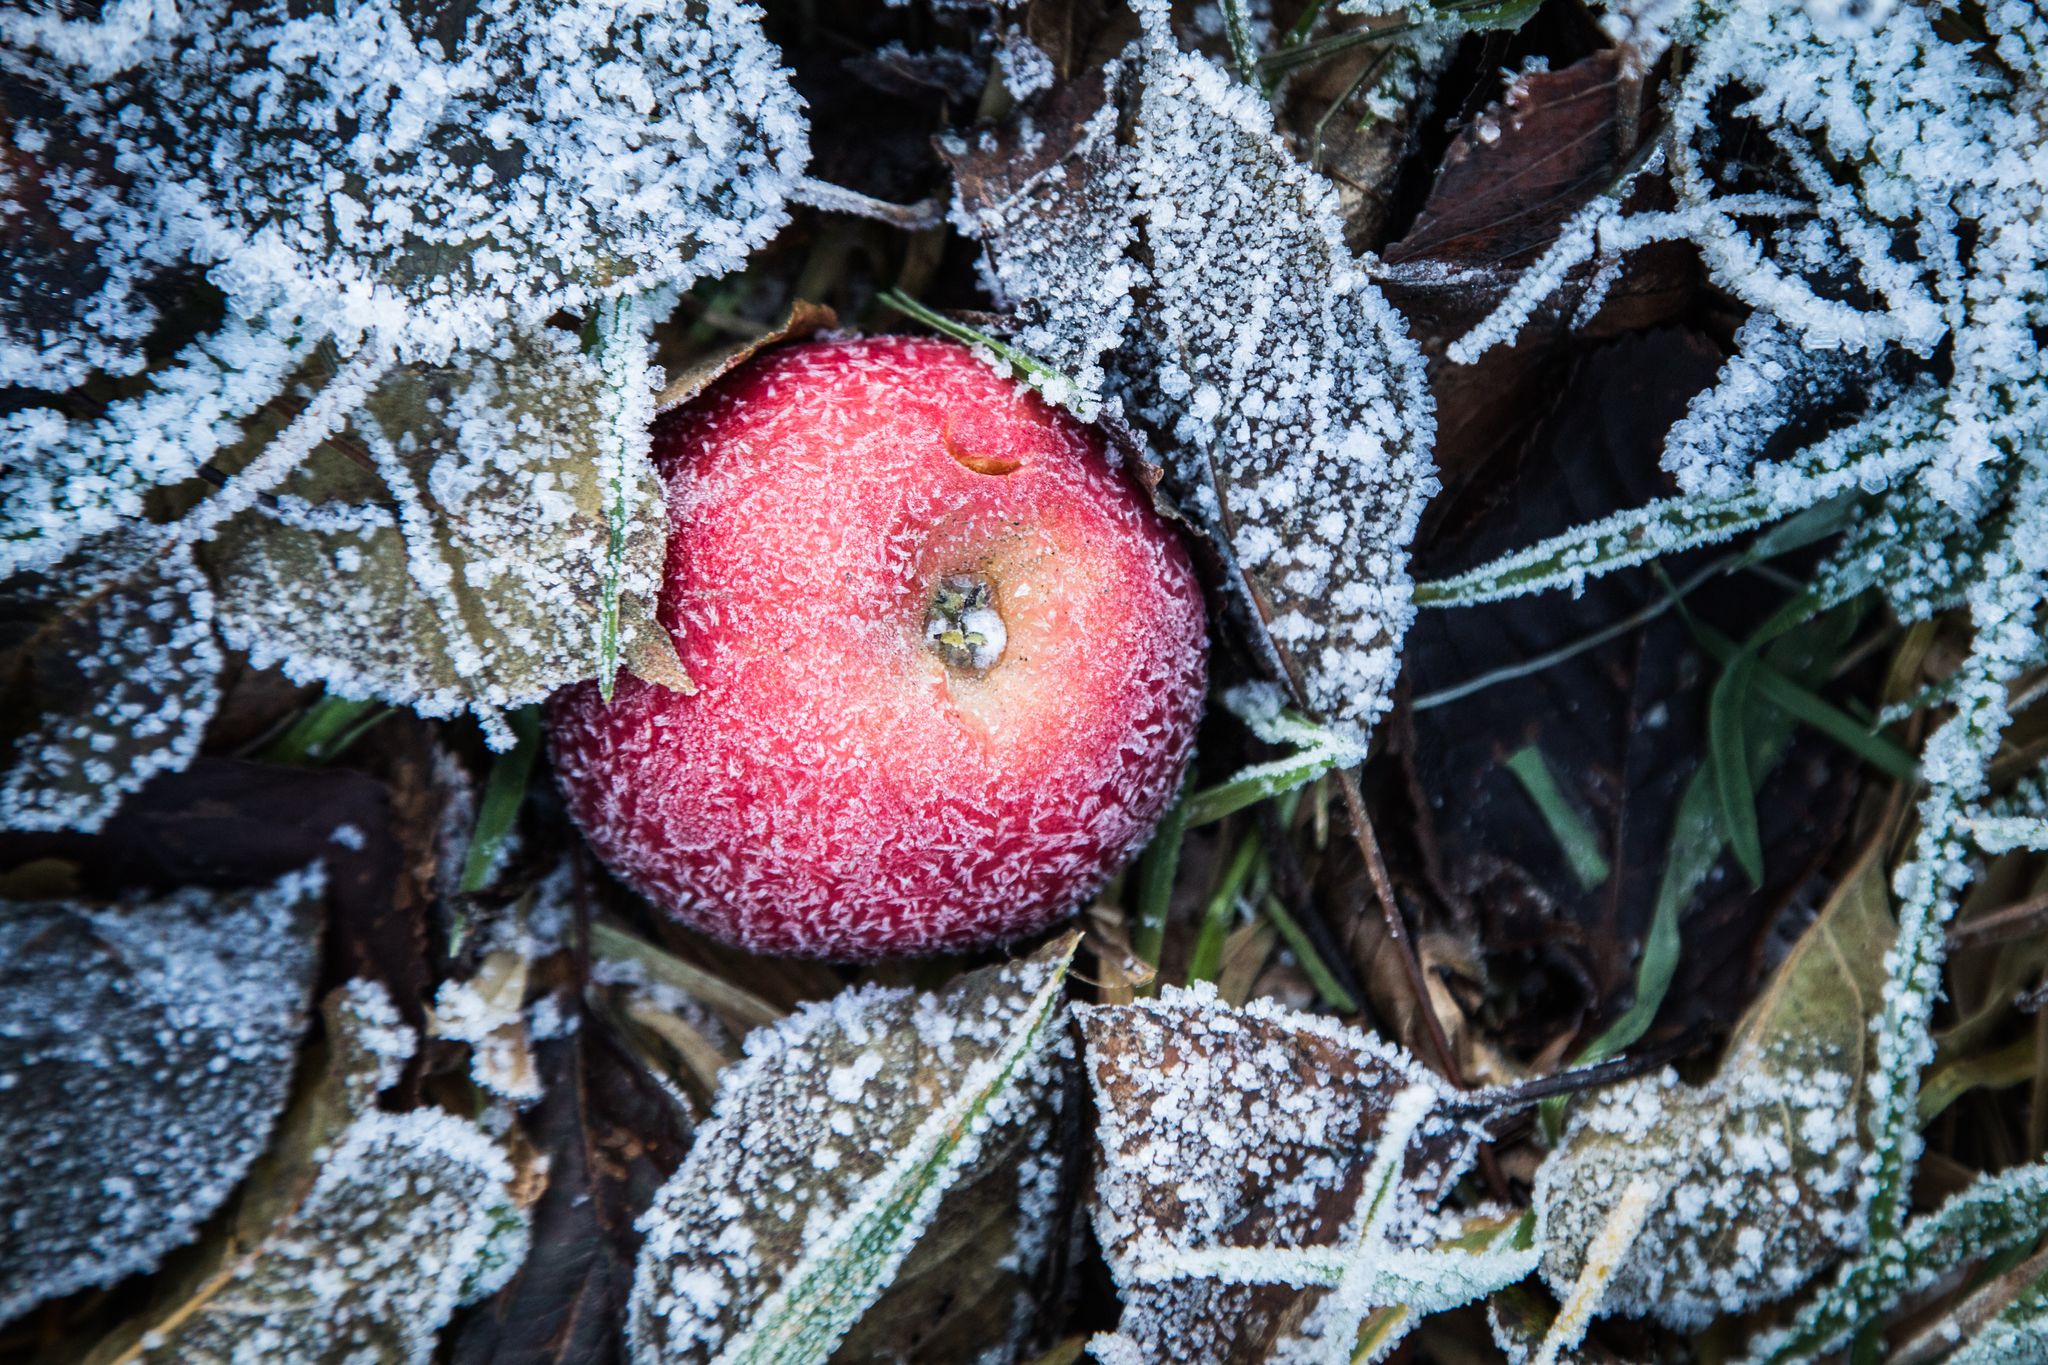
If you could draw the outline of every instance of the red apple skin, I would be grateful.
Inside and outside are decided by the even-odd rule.
[[[1099,436],[950,342],[904,336],[791,344],[741,368],[657,430],[654,449],[673,519],[660,613],[698,690],[686,696],[622,674],[610,706],[591,682],[564,689],[551,701],[552,757],[570,809],[599,855],[625,881],[693,927],[757,952],[852,961],[965,949],[1017,939],[1071,912],[1148,838],[1183,776],[1205,690],[1205,608],[1184,548],[1108,458]],[[964,581],[986,584],[1008,638],[985,672],[926,641],[935,592]]]

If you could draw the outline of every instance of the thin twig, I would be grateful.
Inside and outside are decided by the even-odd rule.
[[[944,206],[935,198],[927,198],[908,205],[901,205],[878,199],[838,185],[804,176],[793,185],[788,197],[791,201],[829,212],[839,213],[875,221],[909,232],[922,231],[937,227],[944,222]]]
[[[1468,1086],[1457,1063],[1448,1038],[1430,1002],[1420,963],[1395,899],[1381,853],[1360,793],[1353,769],[1339,769],[1336,774],[1350,815],[1354,836],[1364,858],[1392,945],[1414,996],[1417,1010],[1439,1072],[1462,1090]]]

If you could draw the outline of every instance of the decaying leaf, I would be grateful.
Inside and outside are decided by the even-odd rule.
[[[122,801],[159,772],[181,770],[193,759],[219,700],[223,655],[212,633],[214,598],[188,547],[176,546],[148,555],[137,567],[132,537],[116,536],[122,550],[81,556],[88,564],[62,573],[69,598],[29,648],[45,713],[39,725],[18,743],[17,759],[0,783],[0,827],[97,831]]]
[[[1743,1312],[1792,1292],[1862,1236],[1859,1184],[1869,1031],[1894,930],[1880,862],[1871,857],[1850,877],[1799,942],[1737,1028],[1717,1077],[1701,1087],[1686,1087],[1671,1073],[1623,1084],[1586,1105],[1538,1176],[1534,1200],[1547,1230],[1543,1276],[1560,1295],[1575,1281],[1587,1250],[1631,1180],[1654,1179],[1664,1192],[1633,1252],[1622,1262],[1607,1292],[1609,1310],[1658,1319],[1680,1330],[1697,1329],[1718,1314]]]
[[[290,873],[264,889],[234,893],[189,889],[161,899],[99,905],[73,902],[0,904],[0,1149],[0,1209],[0,1322],[38,1302],[153,1268],[167,1251],[190,1241],[262,1151],[285,1101],[317,967],[317,907],[324,880],[317,869]]]
[[[467,1043],[471,1052],[471,1076],[481,1088],[520,1106],[538,1100],[543,1092],[531,1048],[524,1006],[530,966],[527,956],[515,948],[499,948],[485,955],[476,972],[466,980],[447,980],[440,985],[428,1023],[429,1035]]]
[[[548,1185],[533,1209],[531,1250],[513,1280],[475,1314],[465,1318],[449,1357],[456,1365],[616,1365],[627,1358],[621,1330],[641,1238],[633,1225],[690,1146],[690,1116],[658,1083],[622,1051],[596,1018],[576,1015],[572,1032],[537,1042],[534,1053],[544,1089],[539,1103],[522,1114],[523,1129],[548,1160]]]
[[[1021,160],[1003,138],[952,147],[961,223],[985,242],[995,283],[1023,315],[1017,346],[1064,373],[1045,392],[1085,416],[1129,417],[1162,449],[1175,492],[1223,548],[1271,663],[1313,715],[1361,736],[1387,705],[1411,611],[1406,556],[1422,505],[1436,485],[1427,455],[1435,423],[1419,352],[1345,246],[1335,193],[1275,136],[1269,106],[1212,61],[1177,48],[1163,3],[1139,4],[1146,36],[1106,73],[1106,98],[1090,111],[1087,91],[1068,94],[1064,133],[1044,133]]]
[[[687,403],[725,374],[738,367],[771,346],[800,340],[838,326],[837,314],[829,307],[797,299],[790,307],[782,322],[759,336],[724,347],[690,365],[666,384],[654,399],[655,414],[664,413]]]
[[[327,1012],[334,1061],[331,1073],[298,1108],[229,1230],[192,1271],[180,1291],[102,1342],[88,1358],[89,1365],[233,1365],[260,1360],[269,1365],[418,1365],[430,1357],[440,1330],[458,1305],[494,1291],[515,1272],[526,1250],[528,1188],[505,1152],[474,1123],[436,1108],[390,1113],[376,1107],[377,1095],[396,1080],[417,1043],[380,986],[358,980],[331,998]]]
[[[1377,1233],[1394,1240],[1410,1232],[1471,1161],[1483,1134],[1467,1104],[1451,1110],[1444,1083],[1397,1048],[1372,1035],[1261,1000],[1233,1011],[1205,985],[1131,1005],[1079,1009],[1089,1073],[1101,1115],[1094,1227],[1124,1295],[1118,1348],[1131,1361],[1265,1362],[1304,1324],[1327,1293],[1331,1278],[1301,1268],[1287,1281],[1241,1282],[1214,1275],[1161,1279],[1146,1267],[1180,1258],[1340,1247],[1374,1217],[1362,1198],[1389,1114],[1404,1093],[1432,1101],[1412,1116],[1402,1162],[1385,1168],[1392,1206],[1382,1209]]]
[[[490,354],[465,355],[446,367],[407,367],[387,375],[343,434],[321,446],[275,496],[230,521],[206,553],[217,580],[222,634],[253,659],[348,697],[376,696],[436,717],[472,709],[510,743],[498,712],[543,698],[561,684],[596,675],[609,538],[600,373],[568,335],[540,328]],[[620,630],[624,659],[641,676],[673,686],[682,676],[672,643],[652,614],[667,539],[660,485],[643,451],[628,453],[625,472],[628,530],[620,582]]]
[[[850,991],[749,1035],[746,1059],[724,1070],[714,1108],[683,1165],[661,1191],[641,1224],[645,1238],[627,1329],[638,1365],[694,1361],[821,1362],[894,1279],[914,1245],[934,1224],[949,1189],[973,1187],[984,1160],[1005,1151],[1009,1126],[1028,1119],[1057,1080],[1064,1047],[1057,1006],[1076,939],[1070,935],[1027,960],[968,974],[935,995],[869,987]],[[1013,1169],[1023,1206],[1031,1211],[1036,1169],[1029,1162]],[[1020,1266],[1044,1252],[1044,1239],[1025,1230],[1014,1243]]]

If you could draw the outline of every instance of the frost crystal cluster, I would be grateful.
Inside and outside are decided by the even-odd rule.
[[[248,1201],[226,1246],[207,1248],[220,1264],[208,1267],[191,1296],[154,1309],[131,1348],[117,1358],[158,1364],[235,1365],[258,1361],[289,1365],[346,1365],[371,1360],[397,1365],[425,1365],[442,1328],[458,1306],[491,1293],[513,1276],[527,1251],[527,1215],[517,1192],[521,1176],[505,1152],[475,1123],[434,1107],[393,1114],[376,1107],[378,1093],[392,1083],[418,1042],[379,984],[357,980],[331,996],[326,1011],[334,1061],[320,1093],[287,1126],[283,1150],[271,1153],[274,1190],[291,1192],[286,1208],[274,1208],[275,1199]],[[106,1359],[123,1339],[118,1332],[94,1356]]]
[[[0,796],[0,826],[91,829],[151,774],[189,760],[214,703],[221,655],[213,634],[302,680],[444,716],[474,711],[495,744],[512,742],[499,712],[622,665],[668,686],[688,686],[651,611],[667,526],[646,445],[656,387],[647,331],[672,290],[731,271],[779,228],[808,152],[802,108],[751,4],[498,0],[452,10],[376,0],[318,12],[281,3],[122,1],[85,16],[15,6],[0,14],[0,214],[13,250],[0,292],[0,384],[25,390],[0,419],[0,583],[80,658],[62,688],[38,671],[47,719]]]
[[[1037,152],[996,137],[954,148],[958,225],[986,243],[991,290],[1020,310],[1017,346],[1062,372],[1039,381],[1048,396],[1087,418],[1136,423],[1163,455],[1173,488],[1222,549],[1271,663],[1313,715],[1359,739],[1388,704],[1411,608],[1406,558],[1422,505],[1437,486],[1429,457],[1435,424],[1419,351],[1344,244],[1335,193],[1276,137],[1268,104],[1214,62],[1177,48],[1164,4],[1138,4],[1146,35],[1105,73],[1105,102],[1074,122],[1070,141],[1033,129]]]
[[[265,1147],[285,1101],[308,1011],[318,957],[317,922],[323,880],[317,870],[293,874],[253,892],[183,891],[161,900],[104,905],[70,902],[0,903],[0,1140],[8,1154],[0,1180],[0,1323],[37,1303],[153,1268],[165,1253],[191,1240]]]

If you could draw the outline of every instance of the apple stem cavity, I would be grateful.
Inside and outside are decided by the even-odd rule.
[[[977,574],[948,575],[937,584],[927,615],[925,638],[950,670],[983,675],[1000,660],[1007,643],[1007,630],[996,604],[995,589],[987,579]]]

